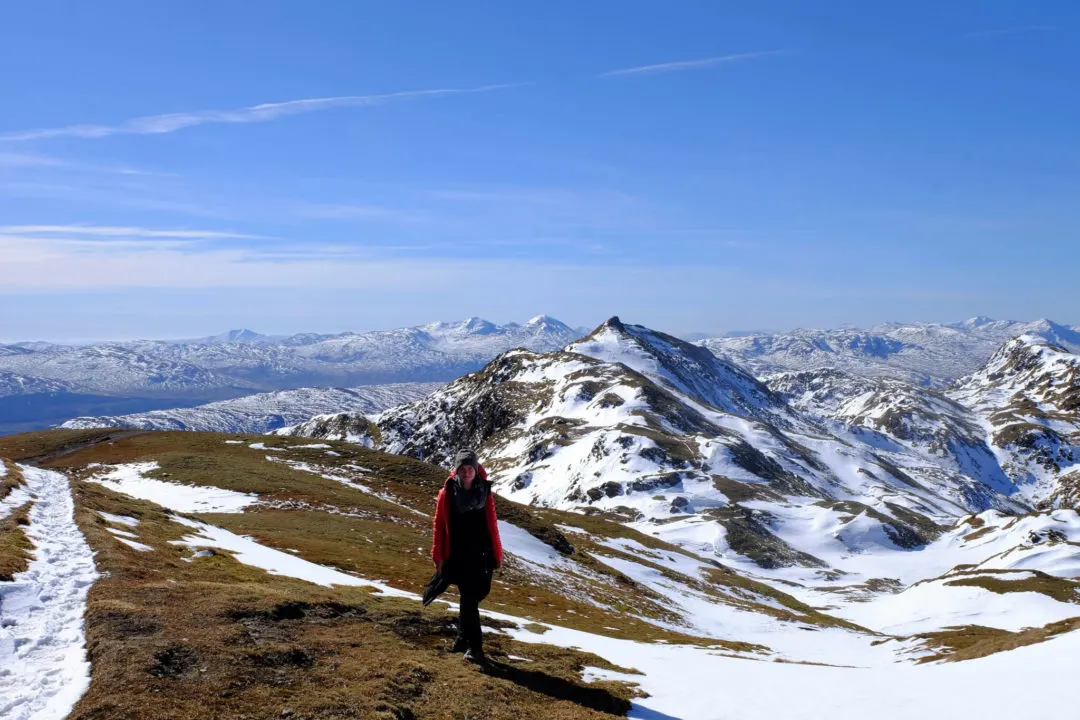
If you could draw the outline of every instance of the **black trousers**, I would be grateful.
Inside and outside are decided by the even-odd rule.
[[[478,653],[482,652],[482,632],[479,611],[479,603],[490,593],[493,571],[478,563],[470,567],[457,567],[455,575],[460,597],[459,616],[459,636],[465,640],[471,650]]]

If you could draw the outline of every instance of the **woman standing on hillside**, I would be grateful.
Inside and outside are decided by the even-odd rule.
[[[481,664],[484,660],[478,604],[489,594],[494,570],[501,565],[503,556],[491,486],[475,452],[470,449],[462,449],[455,455],[453,471],[438,495],[434,523],[432,558],[437,570],[446,584],[457,584],[460,597],[459,633],[452,650],[458,652],[465,651],[465,660]]]

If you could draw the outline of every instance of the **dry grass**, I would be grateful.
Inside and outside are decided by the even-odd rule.
[[[519,643],[489,631],[485,640],[492,665],[485,673],[444,651],[456,630],[453,617],[441,605],[425,609],[414,601],[386,598],[360,588],[325,588],[244,566],[224,553],[186,563],[187,550],[168,543],[189,532],[151,504],[126,498],[93,483],[77,483],[77,520],[95,551],[102,577],[90,591],[87,616],[88,645],[93,665],[92,683],[71,718],[375,718],[596,718],[624,714],[634,690],[625,684],[584,684],[579,675],[584,664],[610,667],[604,660],[574,651]],[[114,540],[98,510],[137,517],[139,541],[154,548],[153,552],[136,552]],[[530,664],[510,661],[508,654],[530,658]]]
[[[946,581],[944,584],[950,586],[970,586],[979,587],[1000,594],[1015,592],[1037,592],[1048,596],[1060,602],[1076,604],[1080,604],[1080,582],[1065,578],[1053,576],[1038,570],[1015,570],[1013,571],[973,571],[973,574]],[[1009,574],[1029,574],[1035,575],[1021,579],[1009,579]],[[989,573],[1000,574],[997,577]]]
[[[0,501],[4,500],[10,493],[15,488],[24,484],[24,480],[21,473],[15,464],[7,461],[0,457],[0,463],[6,468],[6,472],[4,476],[0,478]]]
[[[23,527],[29,524],[28,514],[33,503],[28,502],[15,510],[0,522],[0,581],[11,581],[16,573],[23,572],[28,569],[34,547],[23,531]]]
[[[924,645],[937,651],[933,654],[919,658],[918,663],[926,663],[943,661],[954,662],[974,659],[1045,641],[1064,633],[1080,629],[1080,618],[1072,618],[1047,625],[1040,628],[1027,628],[1017,632],[979,626],[970,626],[917,635],[915,638],[924,640]]]
[[[115,429],[95,429],[91,430],[50,430],[0,437],[0,456],[21,462],[35,460],[52,453],[65,451],[92,442],[102,441],[121,432]]]

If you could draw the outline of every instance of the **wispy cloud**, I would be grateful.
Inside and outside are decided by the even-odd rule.
[[[0,152],[0,168],[52,168],[110,174],[138,176],[171,176],[171,174],[143,170],[124,165],[111,165],[91,164],[35,153],[22,153]]]
[[[147,116],[130,119],[114,125],[84,124],[53,128],[33,129],[0,134],[0,141],[15,142],[67,137],[94,139],[126,134],[164,134],[204,124],[239,124],[271,121],[283,117],[340,108],[374,106],[402,100],[491,92],[518,86],[513,83],[466,88],[449,88],[408,91],[375,95],[313,98],[263,104],[231,110],[208,110]]]
[[[1052,32],[1058,30],[1057,26],[1047,25],[1028,25],[1012,27],[977,31],[965,34],[961,37],[968,38],[977,38],[996,37],[1037,32]]]
[[[128,239],[204,240],[243,239],[272,239],[265,236],[239,233],[228,231],[211,231],[184,229],[170,229],[166,230],[137,227],[115,226],[77,225],[14,225],[0,226],[0,235],[13,235],[59,239],[73,236],[82,238],[87,237],[103,239],[117,238]]]
[[[661,63],[621,69],[601,73],[597,77],[610,77],[630,75],[653,74],[710,68],[728,63],[737,62],[775,55],[785,54],[791,51],[784,49],[759,51],[689,60]]]

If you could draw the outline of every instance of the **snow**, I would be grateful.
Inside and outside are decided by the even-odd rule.
[[[504,550],[519,559],[539,568],[553,569],[561,567],[565,568],[568,561],[550,546],[533,536],[523,529],[499,519],[498,523],[500,539]]]
[[[88,590],[98,576],[90,548],[74,521],[74,502],[67,478],[62,474],[30,467],[21,467],[22,475],[37,499],[29,513],[30,524],[23,529],[35,548],[34,558],[25,572],[17,573],[12,582],[0,583],[0,716],[8,720],[62,720],[89,686],[90,668],[85,647],[84,615]]]
[[[138,551],[152,551],[153,548],[144,544],[135,541],[122,538],[118,537],[117,540],[122,543]]]
[[[506,632],[521,642],[573,647],[595,654],[620,667],[641,671],[642,675],[590,670],[589,679],[612,678],[638,684],[651,697],[635,700],[628,717],[643,720],[670,718],[722,720],[819,720],[823,718],[862,718],[871,713],[876,720],[907,720],[911,718],[977,717],[993,720],[1023,717],[1057,717],[1075,704],[1074,689],[1075,658],[1080,651],[1080,631],[1036,645],[962,663],[935,665],[893,665],[882,667],[830,667],[778,662],[759,662],[727,657],[722,650],[667,644],[650,644],[611,638],[548,625],[549,631],[538,635],[519,627]],[[1013,692],[1005,689],[1022,687],[1037,678],[1038,692]]]
[[[27,490],[25,486],[17,486],[10,490],[7,496],[0,500],[0,520],[4,519],[16,509],[33,500],[31,493]]]
[[[383,583],[369,580],[305,560],[285,552],[266,547],[249,537],[238,535],[222,528],[174,516],[173,521],[193,529],[197,532],[170,543],[193,548],[212,548],[229,551],[238,562],[263,569],[271,574],[292,577],[325,586],[342,585],[374,588],[388,596],[416,598],[414,594],[398,590]]]
[[[137,539],[138,535],[127,531],[114,528],[106,528],[106,530],[115,536],[120,537],[125,537],[131,539]]]
[[[138,526],[141,522],[137,519],[132,517],[113,514],[99,510],[98,514],[107,521],[114,524],[119,524],[134,527]]]
[[[868,602],[850,604],[830,612],[857,624],[893,635],[901,636],[934,631],[949,627],[972,625],[997,628],[1015,632],[1027,627],[1041,627],[1054,622],[1080,616],[1080,605],[1060,602],[1038,592],[993,592],[980,587],[946,585],[957,577],[917,584],[897,594],[880,596]],[[994,575],[1003,579],[1014,580],[1010,575]]]
[[[329,473],[318,467],[304,462],[288,460],[268,456],[267,460],[275,462],[281,462],[296,470],[316,475],[325,479],[340,483],[356,490],[369,494],[389,503],[415,514],[427,517],[427,514],[417,510],[402,503],[388,493],[375,490],[349,477]],[[367,470],[355,466],[349,466],[353,469],[363,472]]]
[[[160,469],[156,461],[114,465],[107,472],[91,476],[88,481],[98,483],[114,491],[136,498],[150,501],[173,511],[185,513],[238,513],[258,502],[258,495],[209,486],[184,485],[145,477],[147,473]]]

